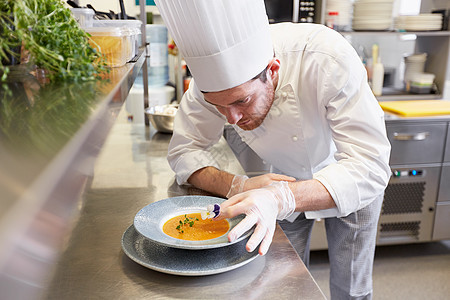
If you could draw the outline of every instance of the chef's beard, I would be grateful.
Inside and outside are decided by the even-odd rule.
[[[262,124],[270,110],[274,101],[275,91],[273,85],[267,80],[264,85],[264,89],[263,93],[264,101],[259,100],[262,104],[256,107],[254,111],[248,114],[244,120],[251,120],[249,122],[241,126],[242,125],[237,124],[240,128],[246,131],[250,131],[256,129]]]

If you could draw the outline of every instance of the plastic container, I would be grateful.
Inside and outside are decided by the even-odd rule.
[[[125,27],[121,27],[122,33],[126,36],[127,40],[127,45],[128,43],[129,47],[127,47],[127,61],[129,61],[133,59],[137,52],[136,47],[133,29]]]
[[[111,67],[120,67],[126,64],[129,59],[132,49],[132,45],[129,37],[129,33],[122,28],[118,27],[92,27],[84,29],[91,35],[90,40],[90,44],[100,52],[106,56],[107,61],[107,65]]]
[[[146,39],[149,43],[148,48],[148,52],[150,56],[149,63],[149,73],[148,78],[149,86],[153,87],[164,86],[169,80],[168,52],[168,33],[167,29],[164,25],[158,24],[147,24],[146,27]]]
[[[87,8],[71,8],[70,10],[81,27],[93,27],[94,15],[95,14],[94,10]]]
[[[433,85],[435,74],[429,73],[413,73],[411,77],[409,83],[409,91],[413,93],[424,94],[429,94]]]
[[[425,53],[421,53],[423,54],[416,54],[405,57],[405,77],[404,75],[405,82],[409,81],[413,75],[413,74],[418,73],[423,73],[424,71],[427,58],[427,54]]]
[[[142,33],[141,32],[141,28],[142,22],[139,20],[93,20],[93,27],[125,27],[129,30],[129,34],[132,44],[132,54],[131,59],[137,55],[139,47],[142,45],[141,37]]]

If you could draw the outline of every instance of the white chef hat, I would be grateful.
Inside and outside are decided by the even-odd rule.
[[[265,9],[264,0],[155,0],[156,4],[166,25],[188,66],[200,90],[209,92],[225,90],[239,85],[253,78],[265,69],[273,55],[273,48],[269,30],[268,18]]]

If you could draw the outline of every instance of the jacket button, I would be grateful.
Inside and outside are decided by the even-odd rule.
[[[286,98],[288,94],[286,93],[288,92],[282,92],[282,97],[285,98]]]
[[[297,136],[293,136],[292,139],[295,143],[298,139],[298,137]]]

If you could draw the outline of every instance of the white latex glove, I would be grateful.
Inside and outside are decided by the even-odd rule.
[[[235,175],[233,178],[230,188],[226,196],[228,198],[230,198],[235,195],[243,192],[245,183],[249,178],[248,176],[244,175]]]
[[[251,228],[256,225],[254,232],[247,243],[246,248],[248,252],[252,252],[260,243],[259,252],[260,256],[266,254],[272,241],[277,219],[281,220],[286,218],[294,212],[295,208],[295,198],[286,181],[279,181],[265,187],[248,191],[237,195],[227,200],[221,204],[220,214],[216,219],[231,218],[243,213],[247,216],[229,232],[228,237],[229,241],[234,241]]]
[[[234,176],[230,189],[226,196],[227,198],[231,198],[233,196],[248,190],[255,189],[267,186],[275,182],[283,181],[293,182],[297,180],[293,177],[273,173],[269,173],[258,176],[250,178],[244,175],[238,175]]]

